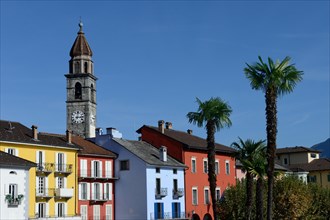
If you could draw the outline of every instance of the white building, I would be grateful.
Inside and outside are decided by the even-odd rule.
[[[116,206],[115,211],[116,219],[146,219],[150,220],[157,219],[185,219],[184,177],[184,171],[186,167],[184,164],[180,163],[168,155],[166,147],[164,147],[159,150],[153,146],[143,141],[130,141],[119,138],[113,138],[113,134],[97,135],[95,139],[96,144],[104,147],[116,153],[118,156],[115,163],[115,172],[119,179],[116,183],[115,188],[115,202]]]
[[[21,220],[28,219],[29,205],[29,169],[32,167],[36,167],[36,164],[27,160],[20,158],[4,152],[0,150],[0,219],[13,220]]]

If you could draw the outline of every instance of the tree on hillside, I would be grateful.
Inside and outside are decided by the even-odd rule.
[[[268,57],[268,64],[264,62],[259,55],[259,62],[252,64],[253,65],[245,64],[248,66],[244,70],[246,76],[250,81],[251,89],[260,90],[265,93],[266,111],[266,122],[267,144],[267,160],[268,164],[267,168],[268,184],[267,211],[267,219],[272,220],[272,203],[273,197],[274,175],[274,163],[276,147],[277,129],[277,98],[282,95],[292,92],[298,82],[302,80],[303,72],[296,69],[295,64],[289,64],[291,57],[285,57],[283,61],[274,63],[272,59]]]
[[[237,150],[236,157],[242,164],[243,168],[246,172],[246,203],[245,207],[246,219],[251,219],[251,215],[253,200],[253,180],[256,176],[260,177],[262,174],[262,170],[264,170],[265,163],[260,162],[261,158],[265,158],[264,155],[265,146],[264,141],[260,140],[256,142],[250,139],[243,141],[240,137],[238,142],[233,142],[231,146]],[[262,180],[258,180],[257,188],[257,192],[262,192],[263,189],[259,188],[264,186],[262,186]],[[258,204],[261,208],[261,212],[263,207],[263,203],[260,204],[260,199],[257,205],[257,211],[260,211],[258,208]],[[259,198],[261,194],[258,194]]]
[[[208,165],[208,178],[210,186],[210,189],[214,219],[217,220],[218,218],[216,210],[216,184],[215,161],[215,132],[225,127],[230,127],[232,123],[229,117],[232,111],[231,107],[221,99],[217,97],[211,99],[204,102],[197,98],[196,99],[198,106],[197,112],[189,112],[187,115],[189,122],[195,124],[199,127],[205,126],[207,133],[207,139]]]

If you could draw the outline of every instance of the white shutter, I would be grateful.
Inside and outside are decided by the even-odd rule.
[[[55,177],[55,189],[59,188],[58,183],[58,177]]]
[[[66,203],[64,203],[64,216],[67,216],[68,215],[67,210],[68,210],[67,207],[68,204]]]
[[[19,150],[17,149],[15,149],[15,156],[17,156],[18,158],[19,154]]]
[[[101,183],[99,183],[100,194],[100,198],[104,199],[102,198],[104,198],[103,193],[103,184]]]
[[[58,217],[58,210],[59,206],[58,208],[59,204],[60,203],[55,203],[55,216]]]
[[[46,216],[49,216],[49,203],[46,203]]]
[[[90,168],[91,166],[91,177],[94,177],[94,162],[92,159],[91,164]]]
[[[103,168],[102,170],[102,161],[99,161],[99,169],[100,167],[99,171],[100,173],[100,177],[104,177],[103,173],[102,172]]]
[[[111,178],[112,176],[112,165],[111,161],[106,161],[105,164],[105,172],[106,176],[104,177]]]
[[[64,181],[64,187],[62,188],[68,188],[67,183],[67,178],[65,177],[63,177]]]
[[[91,196],[92,200],[95,199],[95,194],[94,190],[95,188],[94,187],[94,183],[91,183]]]
[[[106,205],[106,220],[112,220],[112,205]]]
[[[82,219],[83,220],[87,220],[88,219],[87,216],[88,216],[88,212],[87,205],[81,205],[80,208],[80,212]]]
[[[55,153],[55,168],[57,172],[59,170],[58,159],[58,153]]]
[[[113,190],[112,192],[113,187],[113,184],[111,183],[109,183],[109,200],[113,200],[112,199]]]
[[[90,191],[91,184],[90,183],[86,183],[87,185],[87,199],[88,201],[91,197],[90,195],[91,189]]]
[[[82,185],[83,184],[79,183],[78,188],[78,199],[81,200],[82,198],[81,197],[82,189]]]
[[[35,203],[35,214],[39,213],[38,212],[38,209],[39,203]]]
[[[83,159],[81,159],[80,162],[80,176],[83,177],[87,177],[87,160]]]

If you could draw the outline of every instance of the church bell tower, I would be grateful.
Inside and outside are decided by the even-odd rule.
[[[66,117],[67,129],[73,131],[73,133],[86,138],[95,137],[96,119],[96,82],[97,78],[94,75],[94,71],[92,57],[92,51],[84,35],[82,21],[79,24],[79,32],[70,51],[69,73],[65,75],[67,83]]]

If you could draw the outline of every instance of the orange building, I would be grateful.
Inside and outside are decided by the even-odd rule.
[[[208,177],[206,140],[193,135],[191,129],[186,132],[178,131],[172,129],[172,123],[166,121],[166,127],[163,120],[158,122],[158,127],[149,126],[143,125],[137,132],[141,134],[141,139],[157,147],[166,146],[168,150],[168,154],[186,165],[188,168],[185,172],[185,199],[187,218],[196,220],[201,219],[206,220],[213,219],[213,217]],[[218,199],[220,199],[225,189],[230,185],[235,184],[235,160],[233,156],[235,150],[220,144],[216,144],[216,163],[217,183],[216,194]]]

